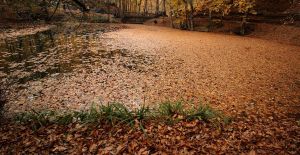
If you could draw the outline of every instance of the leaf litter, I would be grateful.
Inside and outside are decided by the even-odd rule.
[[[7,115],[12,115],[17,112],[29,111],[33,108],[38,109],[82,110],[87,109],[93,104],[97,105],[112,102],[120,102],[131,108],[137,108],[144,104],[151,104],[168,100],[198,100],[200,96],[204,96],[203,102],[208,101],[214,107],[223,111],[233,117],[233,121],[228,125],[219,127],[211,123],[200,121],[186,121],[182,120],[173,124],[167,124],[160,122],[147,122],[141,131],[130,126],[101,124],[97,126],[70,124],[65,126],[54,124],[34,130],[25,125],[21,125],[10,122],[2,123],[0,130],[0,138],[1,152],[10,153],[71,153],[126,154],[209,154],[299,154],[299,107],[299,89],[298,85],[299,55],[294,52],[299,51],[299,47],[274,43],[266,41],[249,39],[258,44],[254,47],[245,47],[244,39],[228,36],[221,36],[213,34],[197,34],[162,28],[156,28],[135,25],[131,26],[125,25],[131,28],[105,33],[100,29],[98,34],[93,32],[99,26],[92,26],[91,30],[80,31],[63,36],[53,34],[55,47],[51,47],[51,33],[46,34],[45,50],[38,46],[22,48],[5,47],[1,44],[2,53],[1,62],[1,78],[10,85],[8,101],[4,109]],[[27,55],[21,53],[17,56],[11,56],[11,51],[27,51],[36,51]],[[200,41],[194,37],[201,38],[201,47],[186,41],[186,35],[192,41]],[[228,50],[224,53],[210,53],[208,49],[214,48]],[[232,41],[231,45],[223,46],[223,38]],[[27,44],[20,37],[17,43],[12,40],[11,44]],[[33,42],[39,42],[44,34],[39,35]],[[192,53],[196,49],[201,49],[203,53]],[[206,40],[218,38],[215,43]],[[281,56],[282,51],[286,51],[285,58]],[[175,34],[182,38],[174,38]],[[240,53],[246,49],[248,53]],[[257,62],[249,61],[255,58]],[[40,75],[43,71],[48,74]],[[34,73],[34,78],[29,78]]]

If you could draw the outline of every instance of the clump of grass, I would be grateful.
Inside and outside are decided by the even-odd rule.
[[[30,111],[32,112],[26,112],[17,114],[14,119],[15,119],[15,121],[25,124],[33,124],[33,127],[36,129],[40,127],[44,126],[52,122],[52,120],[56,119],[57,115],[55,111],[49,110],[48,110],[37,112],[34,110]]]
[[[183,119],[183,116],[185,113],[184,107],[182,102],[178,101],[179,102],[166,102],[159,104],[158,108],[153,111],[156,112],[156,117],[168,124],[173,124],[178,122]]]
[[[207,104],[197,104],[199,105],[191,104],[185,104],[182,102],[166,102],[159,105],[157,110],[158,114],[156,117],[160,117],[163,120],[169,124],[172,124],[182,120],[191,121],[195,120],[199,120],[207,122],[212,121],[210,122],[215,122],[219,123],[228,124],[231,122],[231,118],[227,117],[221,113],[221,112],[214,109]]]
[[[75,122],[88,123],[97,123],[99,121],[101,114],[100,116],[99,110],[98,108],[93,105],[92,105],[90,109],[87,111],[78,111],[72,112],[74,113],[70,115],[74,118],[71,120],[77,121]]]
[[[159,104],[158,108],[150,109],[149,107],[143,106],[137,109],[131,110],[125,106],[117,103],[105,105],[97,106],[99,107],[93,106],[87,111],[83,111],[67,112],[61,113],[53,111],[42,111],[38,112],[34,111],[21,113],[15,116],[15,120],[18,122],[28,124],[33,124],[35,128],[38,128],[50,124],[59,124],[66,125],[72,123],[93,123],[91,124],[100,123],[108,123],[112,125],[119,124],[125,124],[133,126],[137,124],[142,130],[143,126],[143,123],[150,119],[161,120],[171,124],[182,120],[188,121],[199,120],[208,122],[215,120],[222,121],[225,123],[231,121],[220,112],[214,109],[207,105],[200,104],[197,106],[187,106],[181,102],[166,102]]]
[[[147,107],[143,105],[143,106],[136,110],[135,112],[135,116],[138,121],[142,121],[147,119],[150,115],[150,111],[151,112],[149,107]]]
[[[214,118],[218,116],[218,112],[209,106],[207,105],[202,105],[202,104],[198,106],[194,109],[192,109],[188,112],[187,119],[189,120],[193,120],[195,119],[207,121]]]
[[[176,102],[174,103],[170,102],[167,102],[160,104],[158,108],[158,113],[162,116],[172,116],[176,114],[179,115],[184,113],[184,110],[182,102]]]
[[[123,123],[127,123],[132,124],[134,121],[134,113],[128,109],[128,108],[121,104],[110,104],[106,106],[100,106],[100,114],[102,117],[101,119],[108,122],[112,124],[116,124],[118,122]]]

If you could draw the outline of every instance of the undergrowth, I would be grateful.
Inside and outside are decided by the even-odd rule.
[[[31,124],[36,130],[40,127],[45,126],[50,124],[54,124],[67,125],[73,123],[94,124],[107,123],[112,125],[123,124],[132,126],[136,126],[136,125],[142,129],[144,124],[148,121],[157,121],[164,122],[168,124],[172,124],[181,121],[189,121],[198,120],[207,122],[211,122],[215,124],[226,124],[230,122],[230,118],[227,117],[220,112],[214,109],[207,105],[202,104],[190,106],[181,102],[167,102],[159,104],[156,108],[154,108],[143,106],[137,109],[131,110],[125,106],[117,103],[105,105],[97,106],[92,106],[89,110],[85,111],[63,112],[59,112],[50,110],[46,110],[37,112],[33,110],[29,112],[25,112],[17,114],[14,118],[15,121],[22,124]]]

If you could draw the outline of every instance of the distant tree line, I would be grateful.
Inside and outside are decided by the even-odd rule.
[[[172,22],[172,25],[180,25],[180,28],[192,30],[194,29],[194,16],[207,16],[211,22],[213,16],[219,16],[221,21],[231,13],[239,14],[241,18],[242,26],[247,22],[247,15],[256,14],[255,6],[258,2],[262,3],[263,0],[21,0],[0,0],[0,5],[5,5],[8,7],[18,15],[22,17],[30,16],[30,18],[39,18],[47,20],[50,20],[58,9],[69,10],[79,10],[82,12],[86,12],[90,10],[99,11],[99,8],[105,8],[103,12],[114,14],[115,16],[122,17],[127,13],[132,13],[146,16],[150,14],[154,14],[158,16],[169,16]],[[297,4],[299,0],[288,0],[284,3]],[[268,4],[272,4],[273,1],[279,1],[276,3],[280,4],[282,0],[269,0]]]

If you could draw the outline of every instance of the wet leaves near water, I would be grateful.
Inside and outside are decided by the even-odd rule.
[[[8,103],[8,113],[18,111],[30,110],[32,106],[41,108],[45,106],[41,100],[47,101],[47,107],[58,108],[63,108],[65,105],[74,109],[82,109],[89,106],[93,101],[97,104],[115,101],[124,102],[129,96],[133,97],[129,103],[142,102],[142,91],[139,85],[143,85],[142,81],[138,84],[131,80],[134,78],[137,80],[147,75],[140,75],[152,71],[155,58],[148,54],[141,52],[110,48],[103,43],[110,39],[105,37],[105,32],[114,31],[123,27],[122,25],[110,26],[105,25],[101,26],[90,25],[88,28],[82,28],[74,32],[68,32],[63,26],[63,29],[56,28],[34,34],[8,39],[5,44],[0,44],[1,52],[1,65],[6,66],[0,69],[0,74],[3,81],[10,86],[10,98],[17,99]],[[59,93],[61,95],[54,95],[53,92]],[[55,91],[60,89],[62,92]],[[120,84],[124,86],[117,87]],[[59,103],[63,105],[56,105]]]

